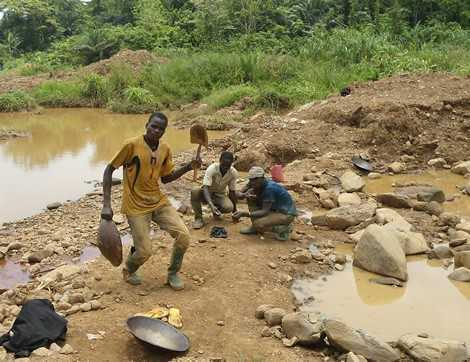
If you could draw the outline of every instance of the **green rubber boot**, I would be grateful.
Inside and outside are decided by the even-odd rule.
[[[277,225],[273,227],[273,231],[275,235],[276,240],[282,241],[286,241],[290,239],[290,235],[293,230],[292,225],[290,224],[288,225]]]
[[[171,288],[177,291],[184,289],[184,283],[177,274],[180,271],[182,264],[184,253],[181,249],[177,248],[173,248],[172,254],[171,256],[170,265],[168,269],[168,273],[167,282]]]
[[[142,284],[141,278],[137,275],[136,271],[140,267],[134,264],[131,258],[132,253],[132,249],[126,261],[126,264],[122,271],[124,281],[134,286]]]

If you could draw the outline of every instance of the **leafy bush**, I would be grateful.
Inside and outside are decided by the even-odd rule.
[[[152,112],[156,109],[159,108],[154,96],[153,96],[151,92],[146,89],[137,87],[131,87],[126,89],[123,93],[123,99],[114,99],[110,102],[109,107],[113,112],[126,113],[148,113]]]
[[[20,91],[13,91],[5,93],[0,95],[0,112],[15,112],[25,110],[29,110],[35,107],[35,103],[33,98],[24,92]]]
[[[203,103],[207,103],[212,107],[216,109],[226,107],[231,105],[242,98],[248,96],[255,96],[258,92],[256,88],[252,86],[241,84],[243,85],[236,85],[216,90],[202,100]]]
[[[81,96],[85,99],[89,101],[92,106],[102,106],[106,104],[108,100],[108,95],[107,82],[105,78],[99,75],[95,74],[91,74],[83,79],[82,87],[81,92]]]

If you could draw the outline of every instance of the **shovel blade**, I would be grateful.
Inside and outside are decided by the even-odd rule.
[[[201,125],[197,124],[193,125],[190,129],[190,142],[193,144],[197,144],[205,146],[207,149],[208,145],[208,137],[206,129]]]

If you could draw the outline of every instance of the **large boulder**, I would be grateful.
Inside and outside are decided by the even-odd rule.
[[[386,229],[375,224],[372,224],[367,227],[362,236],[355,249],[353,265],[372,272],[406,281],[408,277],[407,272],[407,267],[405,254],[398,238]]]
[[[287,337],[289,338],[298,337],[298,343],[307,346],[313,345],[322,340],[322,336],[324,329],[324,321],[320,314],[318,313],[294,312],[296,313],[290,313],[284,316],[282,320],[282,328]]]
[[[413,232],[407,230],[403,230],[398,227],[392,223],[384,225],[384,229],[395,235],[394,236],[398,239],[405,254],[406,255],[412,255],[425,253],[430,250],[430,249],[424,237],[421,233]]]
[[[338,197],[338,203],[340,207],[343,206],[351,206],[349,205],[357,206],[361,204],[362,202],[360,197],[355,193],[341,193]]]
[[[394,193],[384,193],[382,194],[378,194],[376,197],[377,201],[386,206],[397,208],[411,208],[412,206],[410,198],[408,196]]]
[[[340,178],[342,188],[347,192],[355,192],[360,191],[364,188],[365,184],[364,180],[362,178],[352,171],[346,171]]]
[[[353,205],[336,208],[326,213],[325,218],[326,223],[329,228],[337,230],[343,230],[351,226],[354,226],[359,224],[374,216],[376,208],[376,204],[371,202],[367,202],[357,206],[353,206]]]
[[[448,276],[449,279],[457,281],[466,282],[470,282],[470,269],[464,267],[460,267],[455,270],[450,274]]]
[[[380,208],[376,210],[376,220],[378,224],[382,225],[392,223],[397,229],[408,231],[412,230],[412,225],[407,221],[399,214],[395,211],[391,209],[385,208]]]
[[[433,248],[429,251],[428,256],[431,259],[445,259],[452,258],[454,255],[453,251],[446,245],[433,245]]]
[[[460,252],[456,252],[454,256],[454,262],[455,268],[464,267],[465,267],[470,269],[470,251],[458,251]]]
[[[461,162],[452,167],[451,171],[454,173],[462,175],[466,175],[466,174],[470,173],[470,161],[464,161],[466,162]]]
[[[440,340],[432,338],[424,338],[416,335],[408,334],[399,338],[398,343],[398,347],[408,354],[414,359],[418,361],[429,362],[462,362],[467,360],[468,355],[466,346],[464,342],[444,340]]]
[[[342,322],[334,319],[327,319],[325,322],[325,333],[330,344],[346,352],[352,352],[364,356],[367,360],[380,361],[396,361],[401,357],[392,347],[361,330],[355,330]]]

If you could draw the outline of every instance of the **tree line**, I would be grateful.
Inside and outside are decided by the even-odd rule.
[[[314,37],[319,30],[356,28],[367,27],[378,33],[386,33],[402,42],[418,33],[425,41],[431,40],[442,32],[448,35],[450,29],[468,30],[470,23],[470,1],[450,0],[219,0],[0,0],[0,57],[15,57],[32,52],[43,51],[55,52],[57,62],[76,62],[76,55],[80,53],[79,62],[86,64],[109,56],[123,47],[152,49],[159,48],[191,49],[235,47],[239,49],[251,49],[259,47],[280,53],[292,51],[302,39]]]

